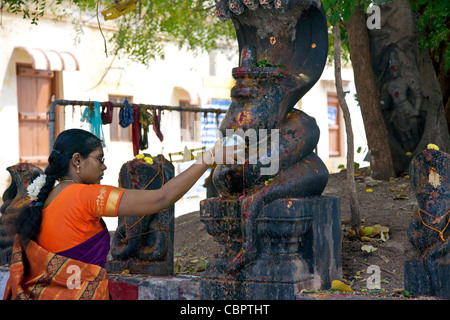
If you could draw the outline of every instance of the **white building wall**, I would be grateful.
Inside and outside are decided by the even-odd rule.
[[[80,66],[80,71],[62,71],[61,92],[61,100],[107,101],[109,95],[133,96],[133,103],[178,106],[180,100],[190,96],[182,90],[174,91],[175,87],[198,90],[202,88],[204,79],[210,75],[210,54],[199,52],[195,54],[181,50],[174,44],[168,44],[165,48],[165,59],[152,61],[149,67],[124,59],[114,58],[110,50],[106,57],[103,39],[96,23],[84,26],[82,34],[75,43],[76,33],[70,21],[55,22],[49,17],[40,18],[38,26],[31,25],[29,20],[24,20],[21,16],[3,12],[0,33],[0,108],[0,146],[2,150],[0,157],[0,195],[10,185],[10,177],[6,168],[19,162],[18,113],[16,63],[31,64],[32,60],[24,51],[15,50],[16,47],[38,48],[60,51],[70,51],[77,59]],[[200,142],[181,143],[180,116],[179,112],[162,111],[161,130],[164,136],[163,144],[154,133],[152,127],[149,128],[149,149],[141,151],[155,156],[162,153],[168,158],[168,153],[183,151],[185,146],[192,148],[202,147]],[[109,125],[104,125],[103,130],[106,144],[105,153],[107,169],[102,183],[118,186],[118,174],[123,163],[133,158],[132,142],[110,142]],[[226,79],[231,79],[231,70],[237,63],[236,55],[229,53],[236,48],[218,50],[215,54],[215,74]],[[78,106],[57,106],[66,110],[65,128],[81,127],[89,130],[89,124],[79,122],[83,110]],[[176,215],[198,210],[200,200],[206,197],[206,190],[203,195],[183,199],[176,204]],[[203,105],[208,103],[208,90],[201,92]],[[112,31],[107,27],[102,29],[106,36]],[[114,229],[114,221],[107,224]],[[174,164],[178,175],[178,164]]]
[[[62,71],[61,99],[93,101],[108,101],[108,95],[132,95],[134,103],[170,105],[177,105],[182,93],[174,91],[175,87],[193,88],[202,91],[202,104],[208,104],[208,93],[204,81],[211,75],[230,81],[232,68],[238,66],[238,48],[223,48],[211,54],[203,53],[194,54],[178,49],[174,44],[167,44],[165,52],[165,60],[153,60],[148,68],[125,59],[113,58],[111,51],[106,57],[103,39],[96,23],[84,27],[84,34],[79,37],[79,42],[75,43],[76,34],[73,25],[67,21],[57,22],[47,18],[41,18],[37,27],[19,16],[3,12],[0,33],[0,119],[0,195],[10,185],[9,175],[5,168],[19,162],[18,115],[16,63],[31,63],[30,57],[14,49],[21,46],[73,52],[80,64],[80,71]],[[328,150],[327,91],[334,91],[334,69],[328,66],[319,81],[303,98],[300,104],[302,110],[315,118],[321,131],[321,136],[317,149],[318,154],[333,172],[338,164],[345,164],[345,159],[330,159]],[[180,116],[178,112],[164,111],[161,124],[164,140],[162,144],[150,128],[149,135],[149,149],[141,152],[149,153],[153,156],[163,153],[168,158],[168,153],[183,151],[184,147],[193,148],[201,147],[200,142],[180,143]],[[132,142],[110,142],[109,125],[103,126],[106,145],[105,151],[107,170],[103,183],[113,185],[118,185],[118,173],[122,164],[133,158]],[[351,92],[346,98],[351,110],[355,140],[355,148],[367,147],[359,108],[353,98],[354,93],[353,76],[351,69],[343,68],[343,79]],[[65,111],[66,117],[65,128],[80,127],[88,128],[87,124],[80,124],[81,112],[80,107],[66,106]],[[206,197],[206,193],[192,198],[180,200],[176,205],[176,213],[180,214],[198,210],[200,200]],[[356,161],[362,163],[363,154],[356,154]],[[108,222],[108,226],[114,229],[114,222]],[[107,34],[109,30],[104,27],[103,32]],[[345,131],[342,127],[343,132],[342,136],[345,140]]]
[[[327,97],[327,92],[336,92],[335,82],[334,67],[327,65],[320,79],[301,100],[298,108],[315,118],[320,130],[320,137],[317,149],[317,154],[326,164],[330,172],[337,172],[340,165],[347,166],[346,161],[347,150],[345,125],[341,112],[341,126],[340,130],[341,136],[341,156],[337,157],[330,157],[329,153],[329,149]],[[350,91],[345,98],[350,111],[351,117],[354,140],[354,146],[355,162],[359,163],[360,167],[368,166],[370,163],[363,161],[368,149],[363,122],[360,109],[355,98],[356,90],[354,85],[353,70],[345,67],[341,70],[344,87],[344,91]],[[361,146],[361,153],[356,152]]]

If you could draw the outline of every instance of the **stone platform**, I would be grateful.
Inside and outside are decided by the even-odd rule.
[[[268,240],[263,237],[264,242],[270,241],[270,245],[266,244],[260,258],[245,272],[241,273],[242,279],[224,279],[218,263],[211,262],[210,272],[206,272],[201,276],[180,275],[176,276],[150,276],[143,274],[127,274],[108,272],[110,292],[114,300],[279,300],[296,300],[302,289],[330,289],[332,280],[341,278],[341,244],[339,199],[330,197],[315,197],[306,199],[294,199],[278,201],[267,207],[258,221],[262,231],[272,236]],[[305,219],[310,221],[310,231],[300,238],[291,236],[295,224]],[[0,268],[0,290],[3,294],[9,274],[8,268]]]
[[[114,300],[166,300],[171,301],[175,300],[182,301],[198,301],[202,300],[200,289],[201,277],[196,275],[181,275],[166,277],[153,277],[142,275],[109,274],[109,289]],[[323,292],[321,293],[297,293],[292,300],[314,300],[318,301],[329,300],[392,300],[387,297],[380,297],[372,295],[366,295],[358,293],[348,294]],[[3,295],[9,275],[9,271],[8,267],[0,267],[0,300],[3,300]],[[397,300],[439,300],[439,298],[425,296],[421,296],[413,299],[399,298],[393,298]]]
[[[108,274],[110,292],[114,300],[200,300],[200,276],[185,275],[161,277],[155,277],[144,275]],[[9,267],[0,267],[0,300],[2,300],[7,281],[9,277]]]
[[[274,201],[263,208],[261,215],[256,221],[258,228],[258,250],[260,254],[256,260],[245,269],[236,275],[231,276],[227,274],[226,266],[231,257],[239,252],[232,245],[225,246],[224,254],[218,255],[209,263],[201,280],[201,299],[212,300],[293,300],[301,290],[330,289],[332,280],[342,278],[340,199],[335,197],[319,197],[281,199]],[[211,199],[204,201],[201,207],[201,218],[210,234],[219,240],[226,239],[239,243],[232,235],[240,234],[234,231],[240,224],[239,215],[240,211],[236,206]],[[235,218],[230,222],[230,217]]]

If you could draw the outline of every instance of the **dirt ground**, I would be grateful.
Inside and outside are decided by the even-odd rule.
[[[352,238],[348,231],[350,226],[350,207],[347,192],[344,188],[346,181],[346,172],[330,174],[328,185],[322,195],[327,196],[336,196],[341,198],[341,214],[343,235],[342,246],[342,269],[343,279],[338,279],[349,285],[355,291],[366,290],[367,278],[373,273],[368,273],[367,268],[371,265],[377,265],[381,271],[381,287],[388,292],[393,292],[404,287],[403,275],[404,271],[404,261],[413,258],[414,251],[407,237],[407,230],[410,219],[418,209],[417,203],[410,184],[409,177],[405,176],[385,181],[374,181],[370,176],[370,169],[362,168],[355,173],[358,197],[361,209],[361,226],[366,227],[371,227],[375,225],[375,229],[382,230],[378,234],[370,228],[364,229],[370,233],[365,239],[371,242],[365,242]],[[194,212],[175,218],[175,268],[178,273],[198,273],[203,271],[208,260],[221,250],[220,246],[206,232],[198,212]],[[364,245],[369,246],[367,252],[361,249]]]

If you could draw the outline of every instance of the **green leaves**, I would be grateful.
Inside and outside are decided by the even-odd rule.
[[[447,1],[429,0],[421,0],[416,3],[412,1],[411,2],[412,9],[420,13],[420,17],[418,20],[418,30],[424,34],[424,37],[419,38],[419,46],[421,50],[429,49],[431,57],[438,63],[444,63],[445,71],[450,70],[450,48],[448,44],[450,36],[449,24],[450,16],[450,9]]]
[[[114,46],[114,50],[126,54],[134,60],[147,65],[157,57],[164,57],[164,48],[167,42],[175,42],[179,48],[184,48],[196,52],[205,50],[209,51],[216,48],[220,42],[234,41],[234,30],[230,22],[225,23],[216,18],[213,12],[212,1],[182,0],[141,0],[137,2],[138,10],[118,20],[119,30],[111,39]]]
[[[6,5],[7,12],[17,13],[15,14],[23,13],[23,19],[31,19],[31,24],[37,25],[39,18],[43,16],[45,12],[46,2],[45,0],[42,1],[38,0],[25,1],[19,0],[3,0],[2,4]]]
[[[279,67],[285,69],[286,69],[286,66],[284,65],[275,65],[266,60],[261,60],[256,63],[256,67]]]
[[[136,0],[137,9],[115,20],[118,30],[109,40],[115,53],[127,55],[134,60],[147,65],[155,58],[164,56],[163,49],[167,41],[175,41],[179,47],[194,51],[209,51],[218,47],[219,43],[226,46],[235,40],[235,32],[230,20],[224,22],[217,19],[214,13],[214,0]],[[445,71],[450,70],[450,48],[448,44],[450,28],[448,28],[450,11],[448,1],[434,0],[410,0],[413,10],[419,13],[418,28],[425,36],[420,39],[420,46],[422,50],[429,48],[432,58],[438,63],[445,63]],[[339,22],[340,26],[343,52],[343,60],[349,61],[348,45],[346,31],[343,25],[348,22],[357,5],[363,4],[366,8],[370,3],[378,4],[386,0],[322,0],[330,28],[329,55],[331,61],[333,54],[333,38],[331,34],[331,28]],[[3,0],[4,10],[18,14],[22,14],[24,19],[30,19],[32,24],[38,24],[39,19],[50,7],[64,5],[62,0],[51,1],[41,0]],[[100,12],[116,4],[115,0],[70,0],[66,3],[73,3],[82,10],[96,15],[98,3]],[[59,13],[55,13],[59,18],[67,13],[63,10]]]
[[[445,71],[450,70],[450,48],[449,44],[450,34],[450,10],[448,1],[436,0],[410,0],[411,7],[414,11],[419,13],[418,17],[418,29],[424,36],[419,39],[419,46],[421,50],[429,49],[431,57],[439,64],[444,62]],[[378,0],[368,1],[360,0],[356,1],[346,0],[322,0],[329,24],[329,26],[334,26],[337,22],[344,23],[348,22],[357,5],[364,5],[366,9],[370,3],[377,5],[390,0]],[[343,53],[347,52],[345,43],[346,35],[346,31],[341,28],[341,36],[343,48]],[[329,57],[333,57],[333,44],[331,38],[330,45]]]
[[[345,23],[349,21],[352,14],[355,10],[356,6],[363,5],[367,6],[371,1],[357,0],[323,0],[322,2],[327,15],[327,19],[331,26],[334,26],[337,22],[341,21]]]
[[[116,24],[117,29],[108,40],[112,46],[112,50],[115,54],[127,56],[133,60],[148,66],[153,59],[164,57],[164,48],[167,42],[175,42],[179,48],[185,48],[194,52],[215,50],[219,45],[230,45],[235,39],[235,32],[231,22],[223,22],[216,18],[214,11],[214,0],[136,0],[137,9],[111,21]],[[51,2],[44,0],[30,0],[26,2],[21,0],[3,0],[7,11],[23,15],[23,19],[31,19],[31,24],[38,24],[39,18],[43,16],[46,10],[52,10],[59,18],[67,13],[63,10],[53,10],[61,4],[62,0]],[[100,12],[117,4],[114,0],[71,0],[80,10],[95,15]],[[82,24],[80,20],[75,25],[82,29]]]

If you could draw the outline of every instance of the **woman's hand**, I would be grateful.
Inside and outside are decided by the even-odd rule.
[[[214,147],[206,152],[189,168],[170,180],[159,189],[155,190],[133,190],[129,189],[125,190],[119,204],[118,212],[118,216],[138,216],[156,213],[171,206],[183,196],[195,183],[213,163],[229,165],[237,164],[238,155],[236,152],[239,148],[236,146],[223,147],[220,141]]]
[[[217,141],[214,147],[206,152],[207,156],[206,157],[205,162],[209,164],[217,164],[232,165],[238,163],[244,163],[244,147],[239,145],[222,146],[222,141]]]

